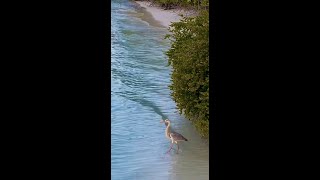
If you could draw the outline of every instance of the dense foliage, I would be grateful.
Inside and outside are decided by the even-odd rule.
[[[171,8],[175,6],[186,7],[196,7],[198,9],[208,7],[209,1],[210,0],[151,0],[151,1],[159,4],[166,8]]]
[[[169,86],[172,91],[172,96],[175,101],[180,112],[184,114],[186,118],[190,119],[203,137],[208,137],[209,129],[209,12],[205,10],[200,12],[198,16],[194,17],[184,17],[180,22],[172,23],[169,29],[171,33],[165,37],[172,41],[171,47],[167,52],[169,65],[172,65],[173,71],[171,76],[172,84]]]

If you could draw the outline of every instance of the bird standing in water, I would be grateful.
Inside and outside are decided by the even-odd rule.
[[[178,142],[181,141],[188,141],[187,139],[180,134],[171,130],[170,127],[170,122],[171,124],[170,120],[166,119],[167,120],[162,120],[159,122],[164,123],[165,123],[166,127],[165,134],[167,138],[171,140],[171,144],[170,148],[166,153],[170,152],[173,146],[173,142],[174,143],[176,144],[178,148],[177,152],[178,154],[179,148]]]

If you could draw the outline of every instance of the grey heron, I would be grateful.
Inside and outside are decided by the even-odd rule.
[[[159,122],[164,123],[165,123],[166,127],[165,134],[167,138],[171,140],[171,144],[170,148],[167,152],[167,153],[170,152],[173,146],[173,142],[174,143],[176,144],[178,148],[177,152],[178,154],[179,148],[178,142],[181,141],[188,141],[187,139],[180,134],[171,130],[170,125],[171,124],[170,120],[166,119],[167,120],[162,120]]]

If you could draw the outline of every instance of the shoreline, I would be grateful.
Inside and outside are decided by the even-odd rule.
[[[148,12],[152,15],[153,18],[163,26],[167,28],[169,28],[170,24],[173,22],[179,22],[182,17],[179,15],[188,16],[193,15],[194,13],[194,12],[189,10],[189,11],[182,9],[178,8],[178,9],[165,10],[163,9],[157,5],[147,1],[133,1],[138,4]],[[153,4],[152,5],[152,6],[149,5]]]
[[[197,16],[198,12],[194,9],[183,8],[179,7],[173,9],[165,10],[158,4],[155,4],[148,1],[144,1],[138,0],[140,1],[134,1],[145,14],[144,15],[141,19],[147,22],[151,25],[153,26],[164,27],[170,30],[171,28],[170,26],[172,22],[178,22],[184,17],[193,17]],[[206,144],[209,144],[208,128],[209,122],[194,123],[197,121],[195,121],[190,119],[188,119],[192,121],[192,125],[197,129],[199,135],[200,135],[202,140],[204,140]],[[202,127],[205,127],[203,131]],[[201,128],[199,128],[200,125]]]

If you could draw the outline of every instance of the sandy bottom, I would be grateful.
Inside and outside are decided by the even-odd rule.
[[[146,11],[150,13],[156,21],[157,21],[162,25],[167,28],[168,28],[171,23],[174,22],[179,22],[182,17],[179,15],[189,16],[187,15],[191,13],[181,9],[168,10],[164,10],[157,6],[153,4],[152,6],[150,2],[142,1],[134,1],[137,3],[142,7],[146,9]]]

